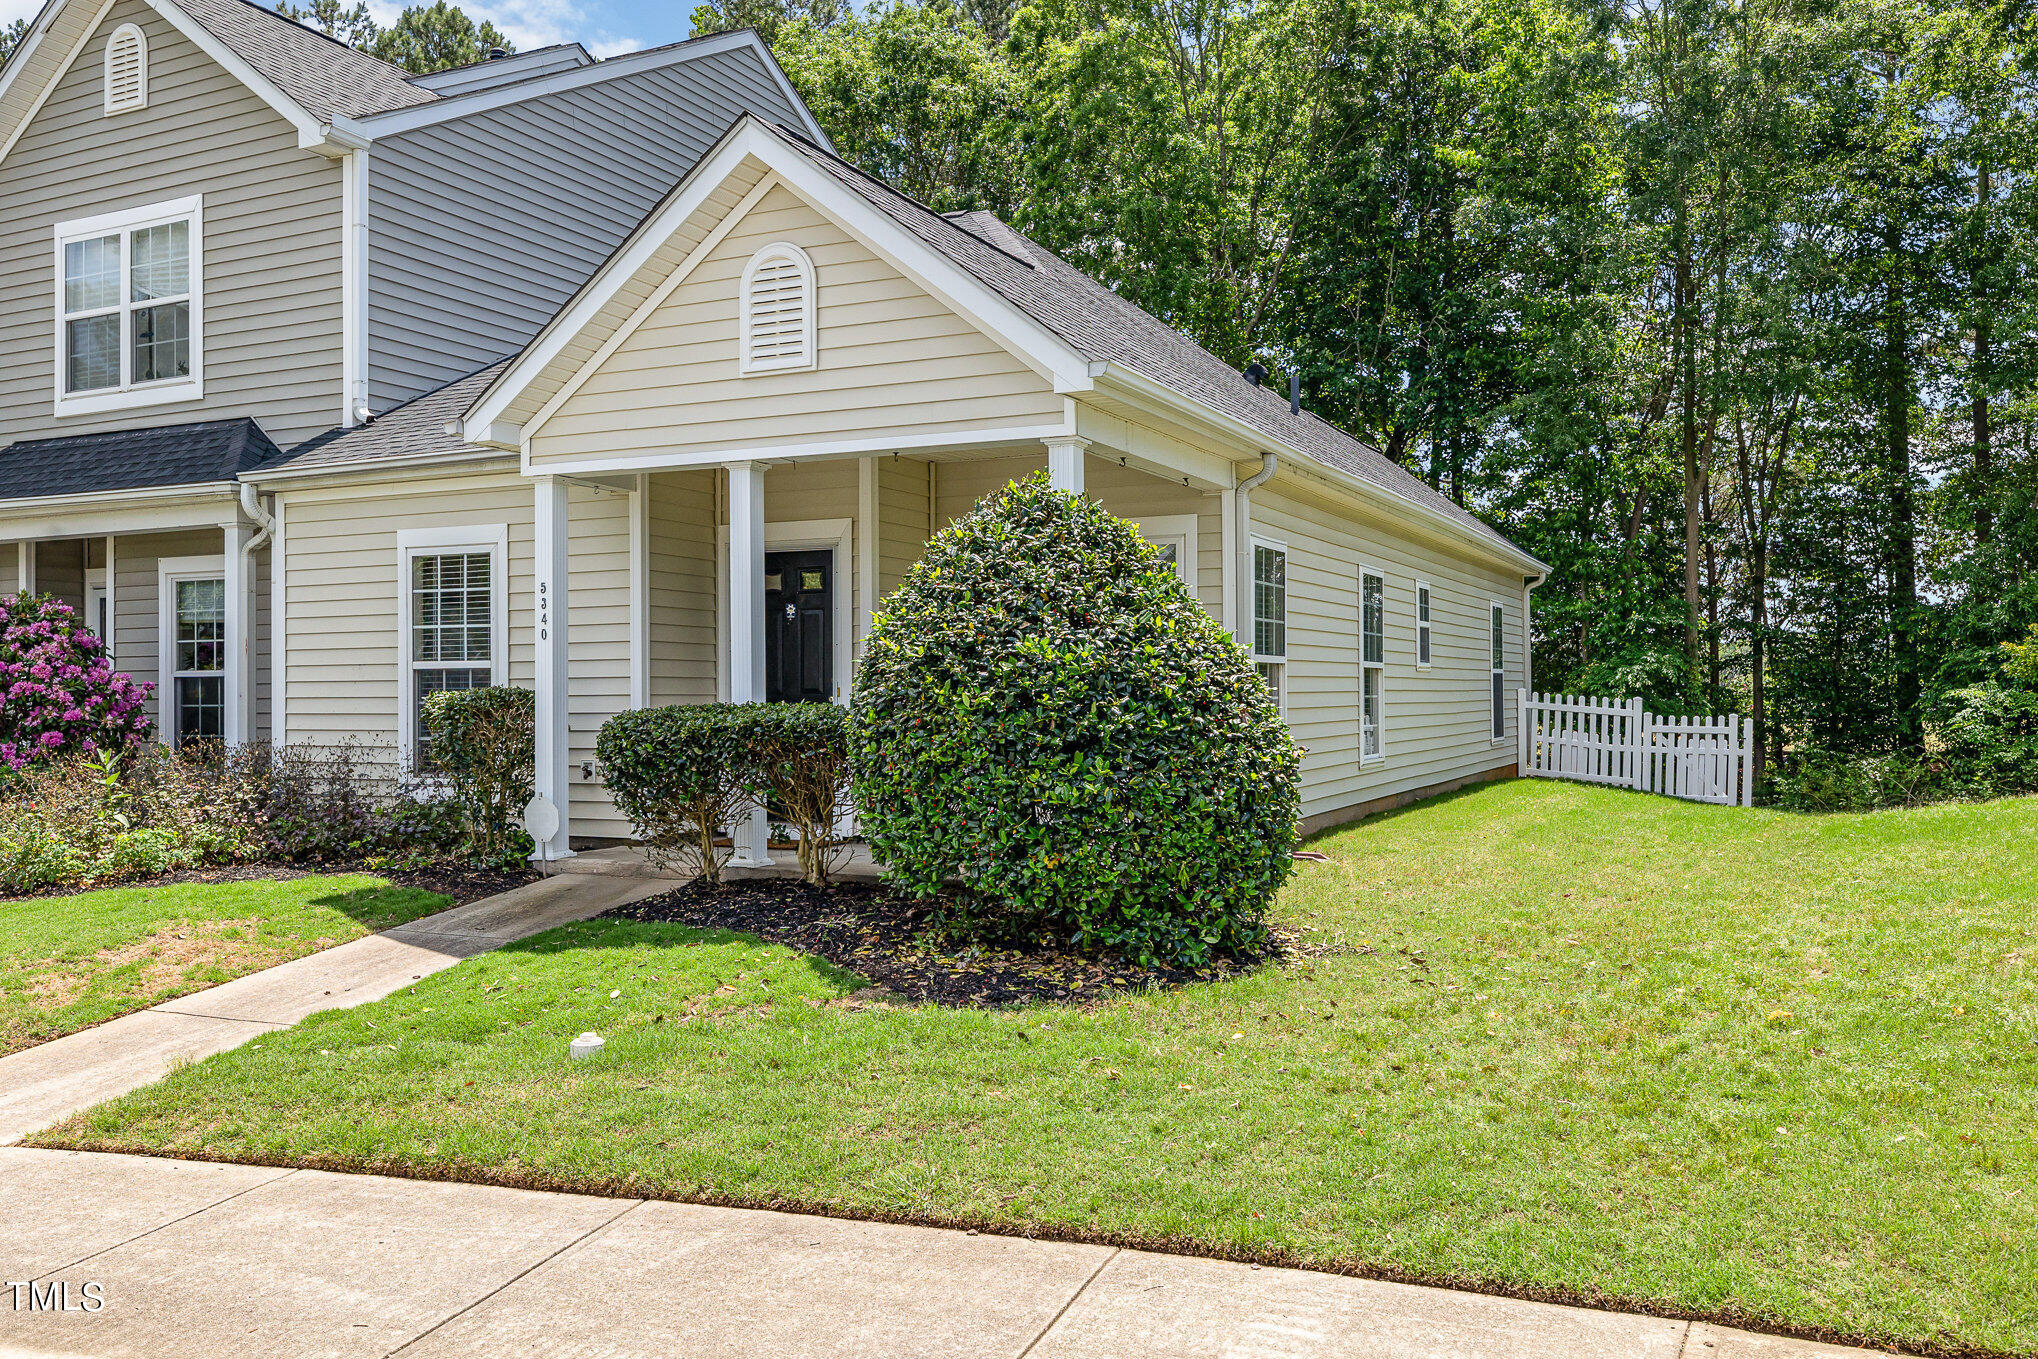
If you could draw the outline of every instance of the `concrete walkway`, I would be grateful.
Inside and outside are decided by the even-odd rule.
[[[12,1143],[73,1113],[159,1079],[177,1064],[235,1047],[266,1031],[291,1025],[318,1010],[367,1004],[461,960],[512,941],[671,888],[668,882],[635,878],[560,875],[458,907],[144,1010],[0,1059],[0,1145]]]
[[[1701,1325],[1190,1258],[775,1213],[87,1153],[0,1148],[0,1356],[250,1357],[600,1356],[604,1359],[786,1359],[852,1355],[891,1359],[1439,1359],[1805,1359],[1866,1354]]]

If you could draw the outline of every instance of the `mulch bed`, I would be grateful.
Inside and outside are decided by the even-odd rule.
[[[401,870],[371,868],[356,864],[288,864],[256,862],[177,871],[150,877],[98,882],[72,887],[50,888],[21,897],[0,897],[0,901],[21,901],[63,897],[110,889],[198,883],[227,883],[292,880],[315,874],[366,873],[385,878],[395,886],[434,891],[451,898],[454,905],[463,905],[536,880],[537,872],[473,869],[453,864]]]
[[[1173,987],[1231,976],[1295,954],[1298,940],[1277,934],[1268,950],[1254,957],[1224,960],[1206,969],[1150,968],[1114,955],[1075,953],[1048,940],[983,943],[950,940],[938,924],[935,905],[900,896],[879,884],[846,881],[821,891],[798,879],[752,879],[714,887],[698,882],[609,911],[605,918],[676,924],[743,932],[820,957],[874,984],[859,1000],[970,1006],[1095,1002],[1125,991]]]

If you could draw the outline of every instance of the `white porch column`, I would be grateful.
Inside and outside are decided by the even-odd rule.
[[[1082,494],[1084,487],[1084,456],[1090,441],[1078,437],[1071,436],[1046,440],[1050,484],[1056,489]]]
[[[18,542],[18,559],[17,582],[18,592],[31,594],[35,593],[36,544],[32,541],[25,540]]]
[[[729,518],[729,590],[730,700],[735,703],[762,702],[766,698],[764,616],[764,466],[744,461],[728,466]],[[731,862],[738,866],[764,866],[770,864],[766,809],[757,806],[742,826],[736,828],[736,852]]]
[[[250,734],[251,648],[248,642],[253,613],[249,607],[249,583],[245,548],[251,534],[250,527],[237,521],[222,526],[224,561],[224,627],[225,641],[222,734],[226,746],[237,747],[246,743]]]
[[[535,673],[535,791],[549,800],[558,812],[558,827],[550,842],[534,847],[534,858],[555,860],[570,857],[570,773],[568,627],[568,482],[555,476],[534,477],[534,575],[536,640]]]

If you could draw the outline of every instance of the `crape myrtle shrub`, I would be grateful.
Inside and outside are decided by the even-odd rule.
[[[878,616],[858,671],[850,733],[856,811],[873,852],[903,891],[931,898],[958,877],[977,902],[1032,917],[1082,946],[1114,949],[1151,964],[1191,965],[1262,942],[1266,906],[1289,872],[1298,812],[1298,756],[1285,724],[1243,649],[1190,596],[1171,567],[1130,526],[1085,497],[1053,490],[1040,474],[992,494],[938,535]]]
[[[597,738],[596,757],[599,774],[619,810],[630,820],[652,861],[716,884],[734,848],[716,844],[717,836],[756,795],[758,780],[747,731],[731,717],[732,704],[699,704],[627,711],[605,721]]]
[[[15,773],[40,760],[123,750],[147,738],[151,727],[143,707],[150,687],[113,670],[104,645],[70,606],[49,597],[20,593],[0,598],[0,765]]]
[[[630,818],[653,858],[717,883],[734,846],[714,843],[754,802],[763,800],[797,831],[799,864],[807,882],[824,886],[846,854],[838,829],[849,785],[845,711],[832,703],[712,703],[625,712],[605,723],[597,740],[597,758],[603,779],[620,810]]]

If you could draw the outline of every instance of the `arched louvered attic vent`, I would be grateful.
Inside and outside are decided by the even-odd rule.
[[[744,374],[813,368],[816,364],[816,294],[814,268],[807,255],[795,245],[776,242],[757,251],[744,271],[740,297],[739,369]]]
[[[107,40],[104,62],[104,112],[111,115],[145,107],[148,99],[147,45],[145,36],[138,26],[131,23],[120,25]]]

